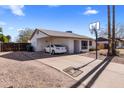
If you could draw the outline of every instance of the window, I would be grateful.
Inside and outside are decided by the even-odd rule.
[[[53,47],[53,45],[50,46]]]
[[[89,46],[92,46],[92,41],[89,41]]]
[[[122,46],[124,46],[124,42],[122,42]]]
[[[65,47],[62,45],[54,45],[57,47]]]
[[[107,49],[108,49],[108,44],[104,44],[104,48]]]
[[[50,47],[51,46],[49,45],[46,47]],[[52,48],[54,46],[52,45],[51,45]]]
[[[81,41],[81,49],[87,49],[87,41]]]

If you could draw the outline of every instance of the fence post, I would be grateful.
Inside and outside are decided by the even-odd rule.
[[[0,44],[0,53],[1,51],[1,42]]]

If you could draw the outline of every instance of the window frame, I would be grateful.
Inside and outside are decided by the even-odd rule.
[[[83,41],[82,39],[81,44],[81,49],[87,49],[88,47],[88,41]]]

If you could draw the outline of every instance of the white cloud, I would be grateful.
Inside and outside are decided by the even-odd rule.
[[[87,7],[85,12],[82,14],[87,15],[97,14],[99,12],[97,10],[90,8],[92,7]]]
[[[0,22],[0,26],[5,26],[7,24],[5,22],[1,21]]]
[[[22,9],[25,7],[22,5],[10,5],[9,8],[12,12],[14,14],[18,16],[24,16],[25,15]]]
[[[1,6],[2,8],[11,10],[11,12],[15,15],[20,16],[24,16],[25,15],[23,11],[24,5],[10,5],[8,6]]]
[[[14,29],[14,27],[10,27],[7,29],[12,30]]]
[[[15,31],[20,31],[25,30],[23,28],[19,28]]]

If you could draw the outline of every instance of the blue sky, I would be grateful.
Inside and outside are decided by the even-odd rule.
[[[14,42],[18,35],[18,30],[26,28],[34,28],[32,29],[39,28],[49,29],[53,30],[64,31],[70,30],[77,34],[84,35],[88,36],[93,37],[89,30],[89,24],[96,21],[100,21],[101,27],[101,28],[105,28],[107,24],[107,6],[105,6],[81,5],[80,6],[76,5],[72,6],[73,5],[63,6],[52,5],[50,6],[42,6],[44,5],[39,6],[35,5],[30,5],[32,6],[26,5],[28,6],[0,6],[0,25],[3,29],[3,33],[6,35],[11,35],[12,37],[12,42],[13,40]],[[124,6],[116,6],[116,23],[119,23],[124,24],[124,16],[123,9],[124,11]]]

